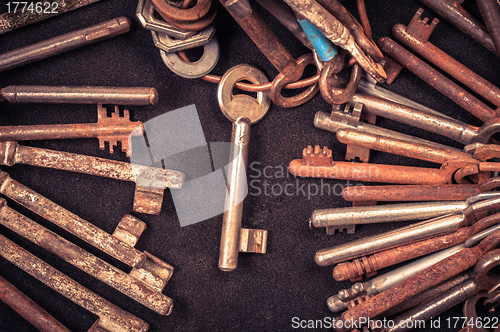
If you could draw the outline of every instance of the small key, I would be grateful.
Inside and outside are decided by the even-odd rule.
[[[164,189],[170,187],[170,188],[179,189],[184,181],[185,174],[177,171],[162,169],[95,157],[77,154],[18,145],[16,141],[4,141],[0,143],[0,164],[8,166],[12,166],[17,163],[34,166],[51,168],[106,177],[119,180],[135,182],[137,184],[134,199],[134,211],[143,213],[154,214],[159,214],[162,206]]]
[[[265,253],[267,245],[267,231],[263,230],[241,228],[243,208],[243,201],[246,194],[246,173],[247,161],[250,139],[250,129],[251,125],[261,120],[266,114],[270,106],[270,96],[264,92],[257,92],[257,100],[247,95],[233,95],[232,91],[235,83],[242,80],[247,80],[255,84],[264,84],[268,82],[264,74],[256,68],[249,65],[237,65],[226,72],[222,78],[218,88],[218,97],[219,105],[223,113],[233,124],[231,140],[230,163],[228,174],[228,191],[226,196],[225,211],[223,217],[220,251],[219,256],[219,268],[224,271],[234,271],[237,267],[239,251],[246,252]]]
[[[315,262],[320,266],[326,266],[361,257],[376,252],[414,242],[431,237],[450,233],[455,231],[462,227],[472,225],[481,215],[481,213],[495,211],[500,205],[500,198],[496,198],[474,203],[467,208],[462,213],[456,214],[452,214],[445,216],[427,220],[387,232],[367,237],[354,241],[318,251],[315,255]]]
[[[76,1],[60,0],[44,0],[36,3],[35,11],[25,10],[27,3],[25,2],[7,2],[7,12],[0,15],[0,34],[2,34],[13,30],[19,28],[68,12],[99,1],[101,0],[80,0]],[[42,7],[38,9],[39,3]],[[32,7],[35,4],[31,4]]]
[[[123,111],[123,116],[120,116],[118,106],[115,106],[114,112],[108,117],[106,108],[101,105],[97,106],[98,123],[78,124],[36,125],[28,126],[6,126],[0,127],[0,141],[10,141],[65,139],[84,138],[99,138],[99,146],[101,150],[105,150],[105,143],[108,142],[110,153],[114,153],[114,147],[121,142],[121,149],[129,158],[132,152],[129,148],[129,139],[130,135],[140,135],[144,132],[142,122],[131,122],[128,109]]]
[[[445,249],[464,242],[464,246],[470,246],[478,237],[473,235],[489,227],[494,225],[500,221],[500,216],[496,214],[484,218],[469,227],[463,227],[452,233],[400,246],[357,259],[351,262],[340,263],[334,268],[333,273],[334,278],[338,281],[342,281],[348,279],[359,280],[364,273],[368,277],[376,274],[377,270],[437,251]]]
[[[0,101],[8,101],[12,103],[58,103],[81,104],[104,104],[127,105],[154,105],[158,100],[158,93],[156,89],[151,87],[114,87],[84,86],[80,87],[60,86],[24,86],[9,86],[0,90]]]
[[[90,312],[99,317],[90,330],[95,331],[124,332],[146,332],[149,328],[149,324],[141,319],[115,305],[86,288],[18,245],[0,234],[0,255],[4,258],[41,282]]]
[[[441,216],[452,213],[459,213],[469,206],[469,205],[482,200],[500,197],[500,192],[492,192],[488,193],[481,193],[470,197],[466,200],[462,201],[441,201],[409,203],[369,206],[361,206],[325,209],[314,210],[309,221],[313,227],[327,227],[327,234],[331,234],[332,229],[345,228],[352,228],[354,234],[354,229],[356,225],[400,221],[423,220]]]
[[[365,186],[361,189],[354,187],[346,187],[341,196],[347,201],[383,201],[387,202],[392,201],[428,201],[447,200],[451,201],[456,200],[464,200],[473,195],[500,187],[500,178],[493,177],[479,184],[462,184],[458,185],[454,184],[442,185],[396,185],[374,186]]]
[[[15,68],[56,55],[84,46],[91,44],[117,36],[130,31],[131,21],[125,17],[120,17],[87,28],[75,31],[37,43],[5,53],[0,54],[0,72]]]
[[[133,275],[128,274],[99,258],[44,227],[7,206],[5,199],[0,198],[0,224],[29,240],[97,279],[103,282],[138,302],[161,315],[170,315],[174,301],[161,293],[161,291],[140,280],[136,279]]]
[[[134,248],[141,235],[146,228],[146,224],[137,218],[129,214],[125,214],[118,224],[115,230],[111,235],[85,220],[67,210],[34,191],[11,178],[6,172],[0,171],[0,193],[63,229],[74,235],[132,268],[130,274],[136,278],[150,284],[150,286],[161,291],[166,285],[174,271],[173,267],[147,251],[142,252]]]
[[[333,312],[338,312],[356,305],[371,296],[375,295],[388,289],[444,259],[451,256],[465,248],[477,245],[479,242],[488,236],[500,230],[500,225],[496,225],[477,234],[468,239],[467,243],[454,246],[450,248],[439,251],[398,268],[365,282],[355,284],[349,289],[344,289],[338,292],[338,294],[330,297],[327,301],[328,308]]]
[[[460,170],[464,170],[460,175],[473,175],[479,172],[477,161],[469,160],[465,160],[451,161],[443,165],[440,169],[416,167],[392,165],[356,163],[344,162],[334,162],[332,158],[332,151],[324,147],[322,150],[318,145],[313,149],[311,145],[303,150],[303,158],[292,160],[289,165],[289,171],[292,175],[302,177],[324,178],[385,183],[414,184],[444,184],[451,183],[456,172]]]

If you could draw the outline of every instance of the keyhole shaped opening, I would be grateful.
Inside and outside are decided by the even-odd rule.
[[[238,88],[236,85],[233,87],[232,94],[233,96],[240,95],[247,95],[255,99],[257,99],[257,92],[246,91],[246,90]],[[239,84],[239,82],[243,83],[250,84],[254,85],[254,83],[244,79],[245,80],[238,81]]]

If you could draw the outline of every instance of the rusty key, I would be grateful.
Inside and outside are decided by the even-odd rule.
[[[477,0],[477,3],[486,26],[496,48],[497,54],[500,54],[500,8],[498,2],[495,0]]]
[[[101,150],[105,150],[105,143],[108,142],[110,152],[114,153],[114,147],[121,142],[121,149],[130,158],[129,140],[132,133],[135,135],[142,135],[143,131],[143,126],[142,122],[131,122],[128,109],[123,111],[123,116],[120,116],[118,106],[115,106],[115,110],[108,117],[106,108],[99,104],[97,107],[98,119],[97,123],[78,124],[34,125],[30,126],[0,126],[0,141],[11,141],[65,139],[82,138],[99,138],[99,146]]]
[[[225,7],[236,21],[243,29],[259,48],[261,51],[279,72],[272,84],[271,91],[271,97],[274,103],[280,107],[286,108],[295,107],[303,104],[313,98],[319,90],[318,85],[314,84],[296,96],[290,97],[283,97],[281,93],[282,88],[287,84],[296,81],[300,79],[306,66],[315,63],[312,54],[305,55],[300,57],[296,60],[293,57],[279,41],[270,29],[245,0],[219,0]]]
[[[0,255],[4,258],[68,299],[99,317],[89,331],[124,332],[145,332],[150,328],[148,323],[130,313],[125,311],[86,288],[18,245],[13,242],[0,234]]]
[[[500,242],[500,230],[487,237],[476,246],[472,248],[466,248],[417,274],[363,302],[353,307],[342,314],[343,321],[358,321],[362,317],[367,319],[375,317],[394,307],[415,295],[468,269],[476,264],[482,255],[494,249]]]
[[[185,177],[184,173],[176,171],[162,169],[95,157],[71,153],[24,146],[19,145],[14,141],[4,141],[0,143],[0,164],[8,166],[12,166],[17,163],[34,166],[51,168],[106,177],[119,180],[135,182],[137,184],[134,199],[134,211],[143,213],[154,214],[159,214],[163,200],[163,192],[166,187],[177,189],[181,187]]]

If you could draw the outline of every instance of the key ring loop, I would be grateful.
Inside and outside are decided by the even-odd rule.
[[[334,88],[332,82],[332,75],[341,71],[337,71],[338,67],[335,63],[330,62],[326,63],[321,71],[319,83],[320,92],[325,101],[333,105],[338,105],[346,103],[350,100],[357,90],[361,79],[362,73],[361,67],[356,63],[352,68],[350,78],[348,83],[346,87],[339,93],[334,93]]]

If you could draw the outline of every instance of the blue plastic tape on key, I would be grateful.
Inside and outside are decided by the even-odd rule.
[[[308,38],[314,47],[319,56],[322,61],[328,61],[334,58],[338,52],[338,47],[329,40],[315,27],[306,19],[298,19],[298,21],[305,33]]]

